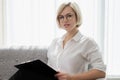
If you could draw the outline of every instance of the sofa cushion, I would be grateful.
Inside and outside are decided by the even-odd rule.
[[[30,60],[40,59],[41,60],[45,63],[47,62],[47,56],[46,52],[47,54],[47,49],[41,49],[37,48],[31,49],[20,49],[8,48],[10,49],[4,48],[6,49],[0,49],[0,80],[8,80],[17,70],[18,69],[14,67],[14,65],[19,64],[22,62],[24,62]]]

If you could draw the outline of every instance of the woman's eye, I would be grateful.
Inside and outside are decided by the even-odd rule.
[[[72,15],[68,15],[68,17],[72,17]]]
[[[59,16],[59,19],[64,19],[64,17],[63,16]]]

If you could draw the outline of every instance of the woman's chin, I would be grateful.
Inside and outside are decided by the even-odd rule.
[[[68,29],[64,29],[68,32],[72,31],[69,29]]]

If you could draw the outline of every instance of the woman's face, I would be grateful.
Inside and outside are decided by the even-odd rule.
[[[76,28],[76,17],[75,13],[70,6],[67,6],[67,8],[66,6],[58,17],[61,28],[69,32],[70,31],[71,31]]]

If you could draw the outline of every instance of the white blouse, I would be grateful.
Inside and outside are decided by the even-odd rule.
[[[63,49],[63,44],[64,36],[60,38],[55,39],[49,47],[47,56],[48,58],[48,65],[50,66],[54,69],[58,71],[64,72],[66,73],[73,74],[85,72],[91,69],[97,69],[103,71],[105,71],[106,68],[103,62],[101,54],[99,50],[98,46],[94,40],[85,36],[83,36],[79,31],[74,37],[65,44],[64,48]]]

